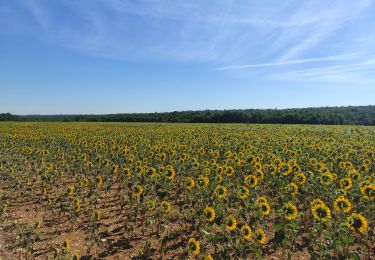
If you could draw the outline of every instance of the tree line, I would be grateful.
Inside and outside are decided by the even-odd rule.
[[[135,113],[117,114],[95,115],[14,115],[8,113],[0,114],[0,121],[40,121],[63,122],[168,122],[191,123],[250,123],[273,124],[314,124],[337,125],[375,125],[375,106],[349,106],[347,107],[328,107],[308,108],[286,109],[252,109],[230,110],[179,111],[160,113]]]

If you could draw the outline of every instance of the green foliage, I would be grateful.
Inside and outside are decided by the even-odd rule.
[[[49,121],[72,122],[168,122],[191,123],[251,123],[274,124],[314,124],[337,125],[375,125],[375,106],[351,106],[347,107],[330,107],[310,108],[288,109],[256,109],[234,110],[216,110],[169,112],[163,113],[146,113],[95,115],[37,115],[19,116],[8,114],[0,114],[0,121]]]

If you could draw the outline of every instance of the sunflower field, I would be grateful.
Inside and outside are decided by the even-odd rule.
[[[375,127],[343,126],[221,124],[96,123],[5,123],[0,123],[0,259],[217,259],[374,259],[375,159]]]

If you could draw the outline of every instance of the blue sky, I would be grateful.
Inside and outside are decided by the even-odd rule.
[[[142,112],[157,112],[181,110],[248,108],[276,108],[375,104],[375,0],[339,0],[335,1],[299,0],[263,0],[234,1],[198,0],[58,0],[0,0],[0,112],[10,112],[14,114],[58,114]]]

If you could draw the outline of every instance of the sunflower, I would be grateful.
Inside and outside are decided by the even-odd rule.
[[[211,222],[213,222],[215,219],[216,214],[214,208],[212,207],[206,206],[204,210],[204,216],[206,220],[206,221]]]
[[[312,211],[313,215],[316,220],[324,222],[331,218],[331,210],[324,204],[317,204],[313,206],[312,207]]]
[[[145,170],[146,175],[152,178],[156,177],[157,175],[157,170],[153,167],[147,167]],[[143,171],[142,166],[138,166],[137,169],[137,173],[141,173]]]
[[[289,164],[283,163],[282,162],[279,168],[279,172],[284,176],[288,175],[292,172],[292,168]]]
[[[316,205],[323,204],[324,205],[325,204],[322,200],[318,198],[319,199],[316,199],[312,200],[310,204],[311,206],[312,207]]]
[[[266,197],[265,196],[261,196],[257,198],[255,202],[258,204],[264,203],[268,203],[268,201]]]
[[[203,173],[205,175],[210,175],[211,171],[211,169],[209,168],[204,168]]]
[[[238,189],[238,196],[241,197],[239,198],[243,200],[247,198],[248,198],[249,194],[249,190],[246,188],[248,187],[242,186]]]
[[[234,168],[232,166],[228,166],[227,168],[226,166],[225,172],[227,175],[228,176],[233,176],[234,172]]]
[[[347,222],[347,226],[352,229],[352,230],[357,232],[364,233],[367,231],[368,227],[368,223],[365,217],[358,213],[353,213],[348,217]]]
[[[255,238],[256,242],[262,245],[266,243],[266,237],[265,233],[263,229],[256,229],[255,234]]]
[[[151,200],[147,202],[146,206],[148,211],[153,211],[155,209],[156,205],[156,204],[155,200]]]
[[[188,177],[185,182],[185,185],[188,190],[190,190],[194,187],[195,183],[194,179],[190,177]]]
[[[77,198],[74,199],[74,204],[75,212],[78,213],[79,212],[81,207],[80,204],[80,200]]]
[[[215,189],[215,193],[218,198],[220,199],[224,199],[227,195],[228,193],[226,188],[224,188],[226,187],[222,185],[218,185]]]
[[[250,187],[251,188],[256,187],[258,183],[258,179],[255,175],[251,174],[246,176],[245,177],[244,182],[246,186]]]
[[[332,184],[333,180],[334,180],[333,176],[330,172],[326,172],[322,174],[319,177],[320,182],[325,185],[327,186],[331,184]]]
[[[137,197],[139,198],[142,194],[144,190],[142,186],[140,185],[136,185],[134,188],[133,194]]]
[[[126,176],[130,176],[131,172],[131,170],[129,168],[125,167],[123,167],[122,170],[123,175]]]
[[[162,201],[160,205],[163,212],[165,213],[169,213],[171,210],[171,204],[167,201],[163,200],[165,201]]]
[[[67,194],[70,196],[73,196],[75,190],[74,186],[69,186],[67,190]]]
[[[198,169],[200,165],[199,162],[195,161],[192,166],[193,168],[193,169],[197,170]]]
[[[221,174],[217,174],[215,177],[215,180],[219,183],[223,182],[222,181],[222,177],[223,178]]]
[[[300,185],[304,184],[305,183],[307,178],[305,174],[301,172],[299,173],[298,173],[294,176],[293,180],[295,180],[293,181]]]
[[[346,196],[347,195],[347,191],[343,189],[338,189],[337,192],[338,195],[341,196]]]
[[[214,259],[211,254],[207,254],[209,255],[204,256],[204,260],[214,260]]]
[[[365,185],[360,187],[360,190],[362,194],[365,199],[371,200],[375,198],[375,185],[371,184],[367,185]]]
[[[246,240],[250,240],[252,236],[252,232],[251,228],[247,225],[243,225],[241,228],[241,234]]]
[[[201,175],[200,175],[197,180],[197,185],[199,189],[201,189],[207,187],[209,182],[209,178],[207,176]]]
[[[200,245],[198,241],[197,242],[195,238],[190,238],[188,241],[188,251],[194,255],[198,255],[200,252]]]
[[[342,179],[341,179],[339,183],[341,188],[345,190],[350,190],[352,187],[352,179],[350,178],[344,178]]]
[[[72,260],[80,260],[80,255],[79,257],[78,253],[74,253],[72,256]]]
[[[98,221],[101,219],[101,215],[100,211],[96,210],[94,212],[94,218],[97,222]]]
[[[287,192],[293,196],[297,195],[298,191],[298,186],[294,183],[290,183],[290,184],[285,187],[287,188],[285,188]]]
[[[119,165],[115,164],[112,169],[112,173],[115,174],[117,174],[118,173]]]
[[[339,212],[342,212],[347,213],[351,210],[352,206],[352,205],[348,199],[343,196],[339,196],[334,202],[334,209]]]
[[[361,178],[362,180],[360,173],[359,175],[358,171],[354,170],[352,170],[348,172],[348,177],[349,177],[353,180],[357,181],[361,181]]]
[[[255,176],[259,179],[257,180],[262,180],[264,178],[264,174],[262,170],[259,169],[255,171]]]
[[[67,240],[64,240],[63,244],[62,247],[63,245],[63,250],[66,252],[70,252],[70,244],[69,240],[65,239]]]
[[[237,226],[237,222],[235,218],[231,213],[227,218],[226,221],[226,228],[228,231],[232,231],[235,230]]]
[[[101,177],[100,175],[96,177],[96,183],[98,187],[101,187],[102,185],[103,180],[102,182],[102,175]]]
[[[268,216],[270,213],[270,207],[268,203],[261,203],[258,205],[261,212],[263,216]]]
[[[175,171],[173,167],[174,166],[169,165],[166,167],[166,171],[165,173],[167,178],[170,180],[174,179],[175,175]]]
[[[293,220],[297,218],[298,214],[298,212],[297,208],[293,203],[289,202],[285,204],[284,205],[282,209],[283,210],[285,219],[289,220]]]

